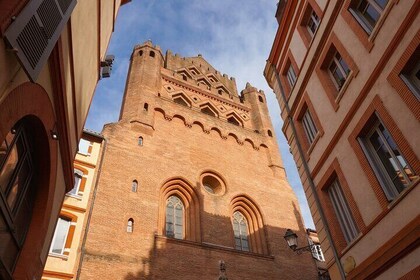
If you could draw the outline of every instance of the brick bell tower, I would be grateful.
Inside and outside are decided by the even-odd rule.
[[[301,245],[307,244],[297,199],[287,181],[269,116],[264,92],[247,84],[238,96],[235,79],[216,71],[200,54],[196,57],[181,57],[168,51],[164,57],[159,47],[149,41],[134,47],[119,121],[104,126],[103,133],[107,142],[92,211],[80,272],[80,279],[219,279],[219,262],[223,261],[228,279],[316,279],[316,270],[310,254],[297,255],[290,250],[282,237],[288,227],[299,234]]]

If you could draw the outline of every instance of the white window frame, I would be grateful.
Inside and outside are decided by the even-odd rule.
[[[349,11],[355,18],[356,20],[361,26],[365,31],[367,33],[370,35],[374,32],[373,31],[380,21],[388,4],[390,1],[387,2],[384,8],[383,8],[378,4],[377,4],[375,0],[359,0],[356,6],[356,8],[350,8]],[[375,22],[374,26],[371,26],[371,23],[367,20],[365,16],[359,9],[363,1],[366,1],[368,5],[370,5],[379,13],[379,17],[377,21]]]
[[[359,231],[350,210],[344,195],[342,191],[341,186],[337,177],[330,185],[328,189],[328,194],[329,196],[338,221],[340,225],[343,234],[348,245],[359,235]]]
[[[83,139],[80,139],[78,146],[78,153],[82,155],[89,156],[90,156],[90,154],[89,150],[92,145],[92,142],[82,138]],[[84,150],[80,148],[82,144],[82,148],[83,147],[83,143],[87,144],[87,149],[86,151],[82,151]]]
[[[312,144],[314,141],[318,133],[318,130],[314,122],[311,114],[308,108],[307,108],[301,120],[303,128],[304,131],[307,137],[309,143]]]
[[[50,247],[49,253],[50,255],[63,256],[66,248],[65,246],[66,244],[70,228],[72,223],[71,219],[70,219],[63,217],[59,217],[54,234]],[[65,221],[67,229],[65,234],[64,241],[62,245],[60,250],[61,252],[60,253],[54,252],[53,251],[54,248],[53,247],[57,237],[57,231],[59,228],[59,224],[60,220]]]
[[[332,59],[327,69],[330,76],[337,90],[340,91],[344,86],[344,85],[348,79],[349,75],[350,77],[351,70],[347,63],[343,58],[341,54],[337,51],[334,54]],[[339,85],[334,76],[333,72],[338,71],[339,71],[345,79],[342,85]],[[340,59],[344,61],[349,70],[349,73],[346,73],[346,72],[342,66],[339,59],[336,57],[337,53],[340,57]],[[333,63],[334,63],[335,67],[335,71],[331,71],[331,69],[330,69]]]
[[[75,178],[76,176],[80,177],[80,179],[75,185],[72,190],[71,190],[66,194],[69,196],[70,196],[74,197],[79,198],[83,195],[80,194],[80,189],[81,183],[83,179],[84,175],[82,171],[77,169],[74,169],[74,174]]]
[[[308,236],[308,241],[311,249],[312,257],[321,262],[325,262],[325,259],[322,250],[321,245],[317,243],[314,243],[312,239],[309,237]]]
[[[291,62],[289,66],[286,74],[288,82],[290,86],[290,88],[293,88],[296,82],[297,78],[296,74]]]
[[[306,27],[308,31],[312,38],[313,38],[317,31],[320,23],[320,19],[311,6],[311,12],[307,22]],[[315,26],[315,30],[313,31],[311,30],[311,26]]]
[[[392,141],[396,144],[396,143],[392,136],[389,132],[385,125],[380,121],[379,116],[377,120],[371,127],[366,135],[358,138],[358,140],[366,157],[376,176],[388,200],[391,201],[395,199],[400,193],[395,185],[392,180],[388,172],[383,164],[380,159],[373,146],[369,140],[372,135],[376,132],[379,136],[384,145],[388,152],[391,156],[395,165],[399,168],[402,175],[408,184],[404,185],[405,189],[411,185],[415,180],[411,180],[404,170],[404,168],[401,164],[399,159],[395,154],[382,133],[379,128],[381,124],[391,137]],[[398,151],[400,155],[410,169],[413,174],[415,174],[414,170],[411,167],[406,159],[401,152],[398,146],[396,145]]]

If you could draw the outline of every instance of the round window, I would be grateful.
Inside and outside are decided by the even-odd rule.
[[[201,181],[202,185],[207,192],[214,195],[223,195],[225,191],[225,186],[223,181],[219,178],[212,174],[206,173],[201,176],[202,180]]]

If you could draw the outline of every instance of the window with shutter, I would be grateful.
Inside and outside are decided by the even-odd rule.
[[[47,61],[48,58],[72,12],[78,0],[31,0],[4,33],[4,37],[9,48],[15,51],[17,57],[28,76],[31,81],[35,82],[41,70]]]

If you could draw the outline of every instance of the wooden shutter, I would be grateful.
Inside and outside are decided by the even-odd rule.
[[[26,6],[9,27],[4,34],[5,41],[8,47],[15,51],[18,59],[31,81],[35,82],[42,68],[46,63],[48,58],[72,12],[78,0],[32,0]]]

